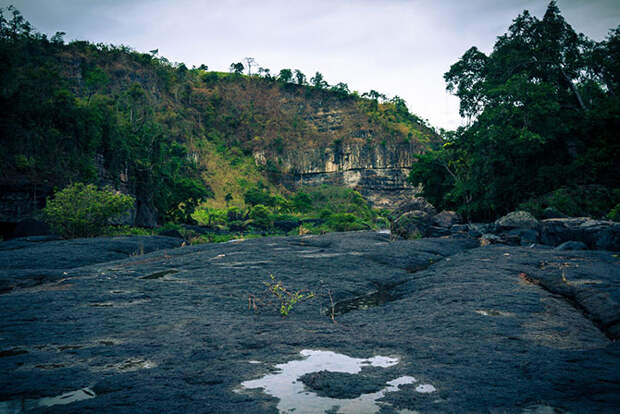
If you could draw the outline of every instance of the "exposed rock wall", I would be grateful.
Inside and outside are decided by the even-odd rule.
[[[392,208],[401,202],[414,196],[419,190],[410,184],[407,180],[415,154],[421,152],[420,144],[406,143],[379,145],[371,145],[361,140],[348,143],[337,143],[331,146],[285,153],[275,159],[283,174],[282,182],[290,188],[296,188],[307,185],[335,184],[354,188],[367,198],[375,207]],[[256,163],[266,164],[270,156],[261,151],[255,154]]]

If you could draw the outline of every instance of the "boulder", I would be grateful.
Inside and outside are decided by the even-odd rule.
[[[485,233],[480,236],[480,245],[484,247],[485,246],[487,246],[491,244],[505,244],[505,240],[501,237],[497,235],[489,233]]]
[[[519,244],[523,246],[527,246],[533,244],[538,243],[539,234],[536,230],[524,228],[511,229],[513,230],[508,231],[507,235],[511,237],[515,237],[519,240],[517,244]]]
[[[541,224],[541,242],[548,245],[557,246],[568,241],[578,241],[583,243],[591,249],[616,251],[620,250],[620,223],[610,222],[612,221],[595,220],[585,217],[580,217],[576,218],[552,219],[543,220]]]
[[[562,213],[558,210],[552,207],[546,207],[543,212],[543,216],[545,219],[560,218],[566,218],[567,216]]]
[[[459,214],[453,211],[444,210],[437,214],[432,217],[432,221],[435,226],[449,228],[456,224],[461,224],[462,220]]]
[[[428,215],[433,216],[437,214],[435,207],[423,198],[415,198],[403,204],[393,211],[392,216],[398,218],[404,214],[408,212],[415,211],[422,211]]]
[[[432,223],[432,216],[424,211],[415,210],[404,213],[400,216],[392,223],[391,232],[394,236],[406,239],[415,239],[428,236]]]
[[[502,217],[495,222],[497,226],[504,229],[521,228],[537,229],[539,227],[539,223],[533,215],[528,212],[524,211],[514,211]]]

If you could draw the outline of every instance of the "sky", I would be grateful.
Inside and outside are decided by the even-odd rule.
[[[66,41],[79,40],[129,46],[143,53],[157,48],[160,54],[173,62],[184,62],[188,67],[206,64],[210,70],[228,71],[230,64],[252,56],[259,65],[277,73],[283,68],[300,69],[309,78],[318,70],[331,85],[342,81],[361,93],[374,89],[391,97],[397,95],[405,99],[410,110],[437,128],[454,129],[463,123],[458,113],[458,99],[445,91],[444,73],[473,45],[486,53],[490,52],[497,37],[505,33],[512,20],[525,9],[541,19],[548,4],[546,0],[227,0],[0,0],[0,8],[13,4],[38,31],[49,34],[64,31]],[[558,5],[564,17],[574,29],[597,41],[603,40],[610,29],[620,24],[620,3],[616,0],[558,0]]]

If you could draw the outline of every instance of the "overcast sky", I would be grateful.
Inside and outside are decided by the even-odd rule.
[[[470,47],[475,45],[487,53],[491,50],[497,36],[505,33],[512,20],[524,9],[541,18],[549,1],[542,0],[261,0],[0,0],[0,7],[14,4],[38,30],[44,33],[66,32],[65,40],[81,40],[126,45],[143,52],[159,48],[159,54],[174,62],[185,62],[188,66],[206,64],[210,70],[227,71],[230,64],[251,56],[274,74],[283,68],[301,69],[309,78],[318,70],[329,83],[346,82],[352,90],[363,92],[374,89],[391,96],[398,95],[406,100],[410,110],[438,127],[453,129],[462,123],[458,114],[458,100],[446,92],[442,74]],[[564,18],[577,30],[596,40],[603,40],[610,28],[620,25],[620,2],[616,0],[558,0]]]

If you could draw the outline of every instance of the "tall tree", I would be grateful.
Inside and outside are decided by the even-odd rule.
[[[609,136],[610,126],[618,124],[619,112],[609,112],[610,100],[614,94],[613,72],[618,66],[618,60],[613,58],[616,31],[604,42],[597,44],[576,33],[561,15],[556,3],[552,0],[541,20],[525,11],[514,20],[507,33],[499,37],[489,57],[473,46],[444,75],[448,90],[460,98],[460,114],[469,119],[469,125],[458,130],[445,148],[421,158],[421,163],[413,168],[412,181],[423,184],[429,180],[429,171],[441,171],[441,194],[437,194],[437,188],[424,190],[441,205],[457,207],[470,218],[489,219],[516,207],[520,202],[567,184],[602,182],[610,185],[609,151],[617,157],[618,145]],[[585,171],[587,161],[596,172]],[[606,146],[606,151],[594,150]]]

